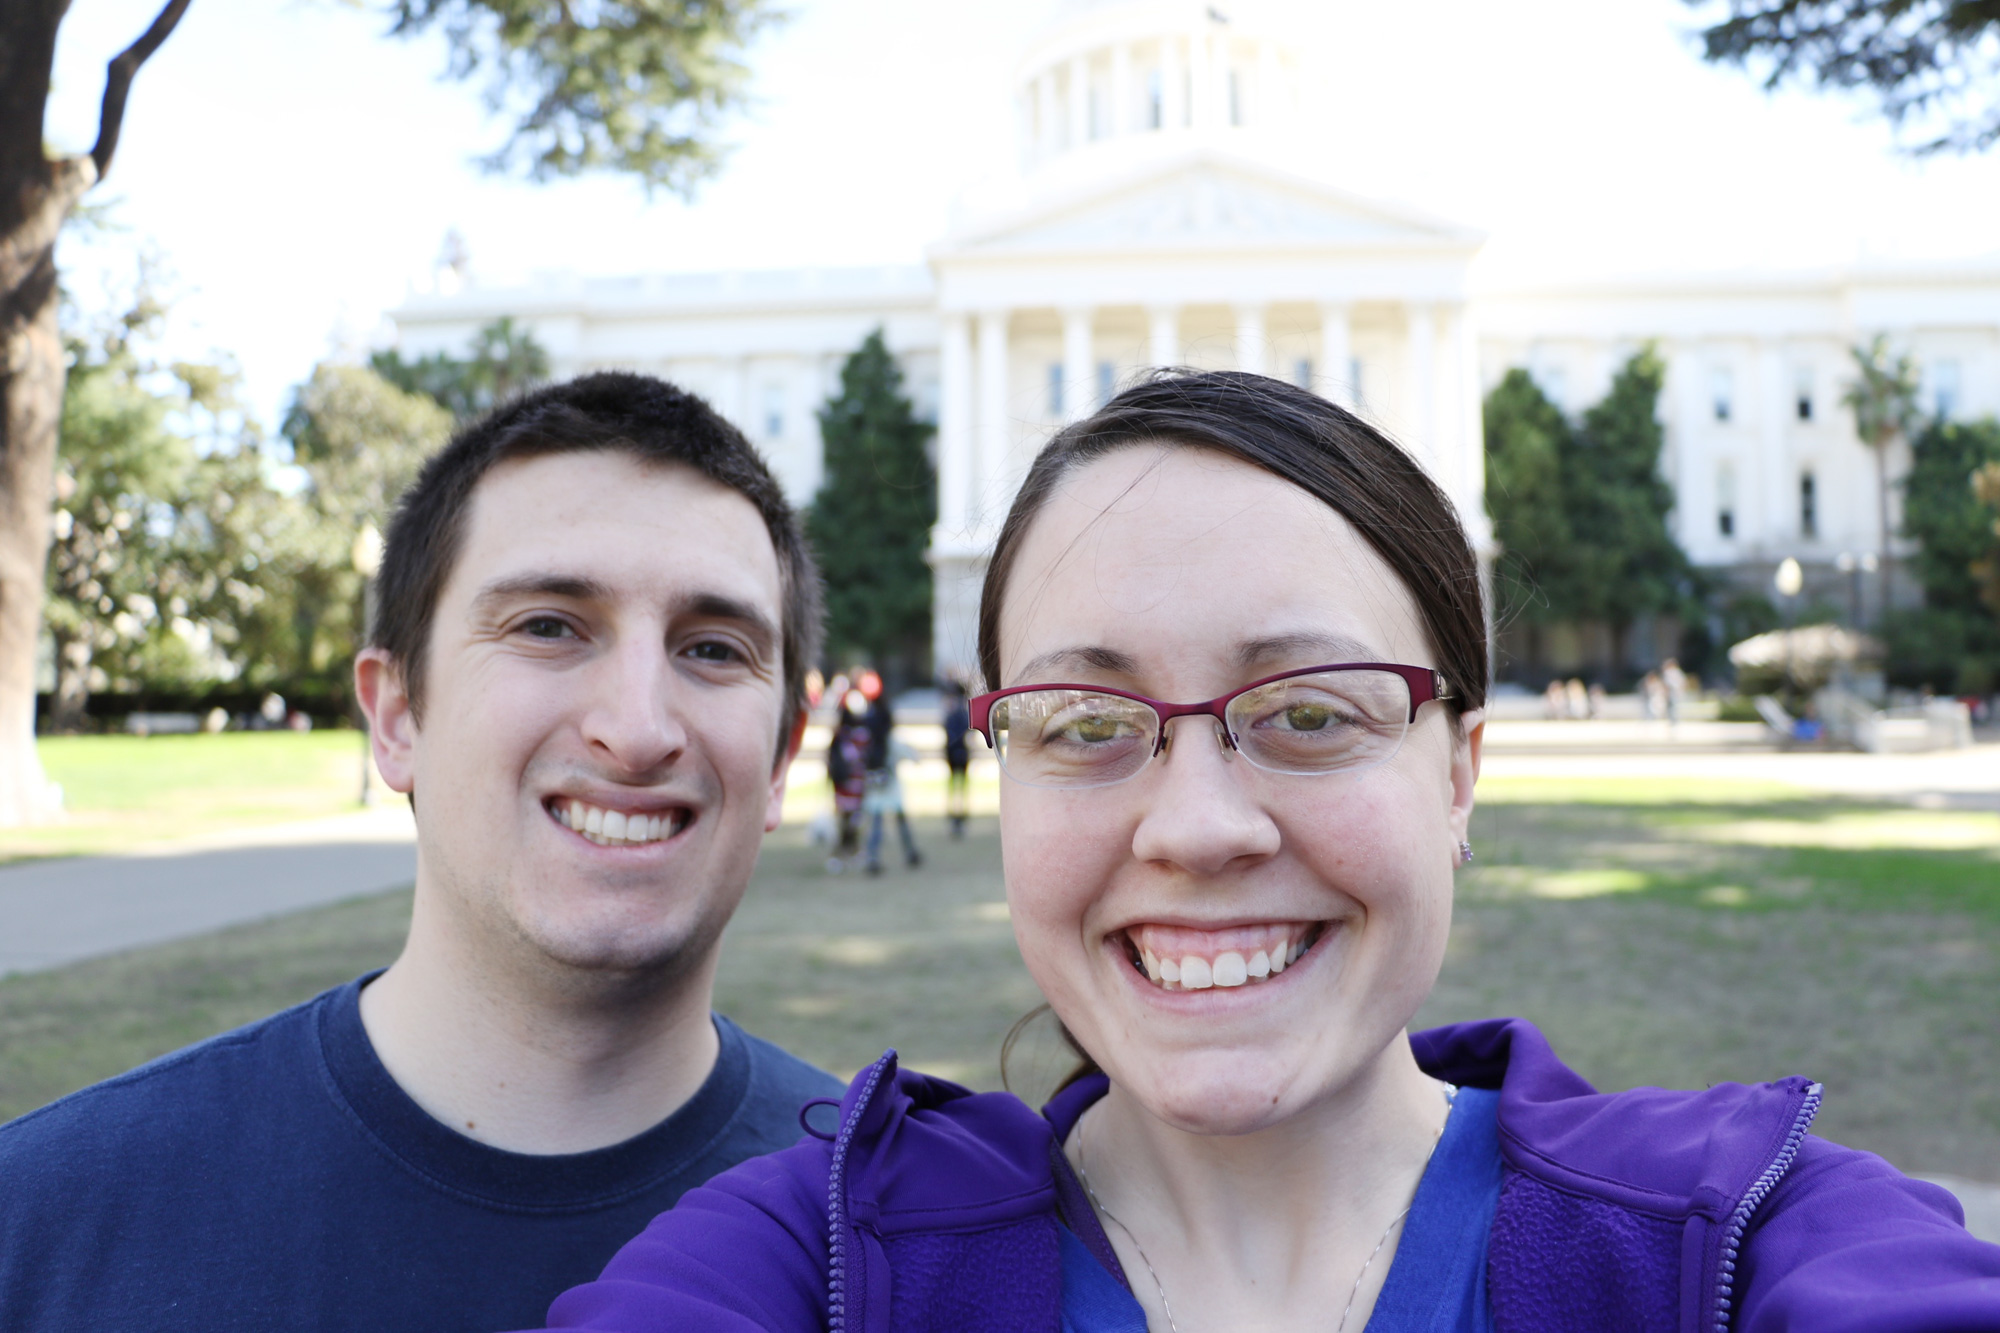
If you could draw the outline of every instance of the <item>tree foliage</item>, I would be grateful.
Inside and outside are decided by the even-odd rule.
[[[370,370],[406,393],[426,395],[463,422],[545,381],[550,373],[550,356],[527,329],[517,327],[509,316],[483,326],[475,335],[464,358],[441,352],[407,360],[394,348],[371,354]]]
[[[926,676],[932,605],[931,571],[924,555],[936,514],[936,482],[928,447],[934,427],[918,419],[902,388],[903,375],[878,329],[844,362],[840,392],[819,411],[825,466],[824,480],[807,516],[807,527],[827,584],[827,644],[837,666],[857,657],[906,682]]]
[[[1765,88],[1775,88],[1794,78],[1809,80],[1822,89],[1871,91],[1885,114],[1898,127],[1923,124],[1912,150],[1918,153],[1983,151],[2000,137],[2000,0],[1727,0],[1728,17],[1707,27],[1700,35],[1706,60],[1762,68]],[[1690,5],[1708,5],[1712,0],[1689,0]]]
[[[714,136],[725,116],[742,103],[747,74],[741,55],[753,37],[778,16],[764,0],[542,0],[391,0],[395,34],[407,35],[437,28],[450,43],[452,78],[485,77],[488,108],[513,120],[509,140],[480,162],[489,171],[523,170],[531,179],[544,180],[601,170],[624,173],[684,197],[718,169],[722,155]]]
[[[1990,419],[1973,423],[1934,421],[1913,440],[1911,471],[1904,484],[1904,533],[1919,545],[1910,567],[1924,588],[1924,607],[1896,614],[1884,626],[1896,675],[1903,683],[1983,693],[2000,685],[2000,606],[1987,601],[2000,556],[2000,533],[1995,530],[1995,511],[1982,502],[1979,486],[1988,469],[2000,476],[2000,424]]]
[[[1696,574],[1667,527],[1674,496],[1659,471],[1664,436],[1656,413],[1665,367],[1651,347],[1634,354],[1619,370],[1606,397],[1572,424],[1522,369],[1511,370],[1488,396],[1483,410],[1488,463],[1487,501],[1502,552],[1498,574],[1504,618],[1539,623],[1601,621],[1621,630],[1641,615],[1689,610],[1697,590]]]

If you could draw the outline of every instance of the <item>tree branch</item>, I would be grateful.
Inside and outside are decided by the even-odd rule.
[[[146,32],[110,62],[107,71],[107,81],[101,108],[99,135],[90,155],[96,167],[97,176],[100,180],[106,172],[117,144],[131,82],[139,68],[168,38],[192,0],[168,0]]]

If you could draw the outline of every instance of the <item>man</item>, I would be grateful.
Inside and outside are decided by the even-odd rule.
[[[584,1279],[686,1189],[736,1162],[795,1142],[803,1102],[840,1093],[838,1082],[710,1014],[720,935],[747,886],[764,832],[774,828],[805,718],[803,682],[818,636],[817,577],[782,492],[743,438],[698,399],[641,375],[599,374],[536,393],[473,424],[427,465],[392,522],[378,588],[380,610],[355,675],[381,773],[413,800],[419,866],[409,938],[394,965],[272,1018],[156,1061],[0,1127],[0,1329],[21,1330],[487,1330],[540,1324],[554,1296]]]

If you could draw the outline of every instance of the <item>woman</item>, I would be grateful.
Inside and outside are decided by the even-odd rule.
[[[1405,454],[1363,422],[1308,393],[1250,374],[1163,377],[1130,390],[1050,442],[1026,478],[992,554],[980,613],[980,664],[994,691],[972,701],[972,722],[1000,759],[1007,895],[1023,960],[1088,1064],[1038,1118],[1016,1101],[899,1071],[892,1054],[857,1077],[826,1137],[735,1169],[688,1196],[550,1313],[560,1327],[667,1329],[1431,1330],[2000,1329],[2000,1251],[1965,1234],[1953,1199],[1869,1156],[1806,1137],[1821,1091],[1808,1081],[1600,1095],[1560,1064],[1528,1023],[1498,1020],[1405,1034],[1440,970],[1479,766],[1487,658],[1476,561],[1447,499]]]

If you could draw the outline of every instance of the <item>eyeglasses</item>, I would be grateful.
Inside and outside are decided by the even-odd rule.
[[[1267,677],[1205,703],[1171,704],[1121,690],[1085,685],[1055,684],[1021,686],[978,695],[969,700],[970,726],[985,738],[1009,778],[1037,787],[1082,788],[1109,785],[1133,777],[1168,746],[1167,723],[1185,715],[1216,718],[1224,747],[1261,769],[1281,774],[1318,775],[1372,767],[1394,756],[1422,704],[1452,697],[1442,674],[1425,667],[1377,663],[1320,665]]]

